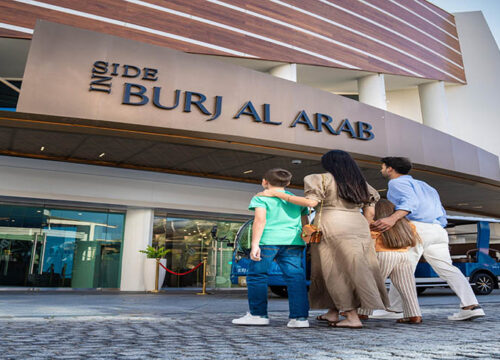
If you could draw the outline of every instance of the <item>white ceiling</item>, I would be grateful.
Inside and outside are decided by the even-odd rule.
[[[342,69],[319,66],[297,64],[297,82],[316,88],[336,93],[349,94],[357,94],[357,79],[373,73],[363,71]],[[267,72],[274,67],[284,64],[285,63],[265,60],[220,56],[209,56],[209,57],[262,72]],[[420,84],[435,80],[385,74],[386,91],[393,91],[414,88]]]

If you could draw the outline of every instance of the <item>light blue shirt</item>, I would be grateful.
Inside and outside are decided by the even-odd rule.
[[[419,222],[440,224],[441,226],[445,227],[447,223],[446,217],[446,213],[441,203],[439,195],[436,190],[423,181],[415,180],[409,175],[404,175],[395,179],[389,180],[388,187],[387,199],[395,205],[395,210],[402,210],[410,212],[407,216],[408,220],[419,221]]]

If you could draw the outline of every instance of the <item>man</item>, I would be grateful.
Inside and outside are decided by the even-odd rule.
[[[422,255],[438,275],[447,282],[450,287],[460,299],[461,303],[460,311],[448,317],[449,320],[465,320],[477,318],[485,315],[478,302],[470,286],[468,281],[457,267],[453,266],[448,246],[448,234],[444,228],[447,223],[445,210],[442,206],[439,195],[436,190],[423,181],[415,180],[408,174],[412,167],[410,159],[399,157],[386,157],[382,159],[381,173],[384,177],[389,179],[387,197],[395,206],[395,211],[391,216],[377,220],[371,226],[373,230],[384,231],[389,229],[400,219],[406,216],[416,227],[422,243],[410,249],[409,255],[414,271],[419,260]],[[402,300],[396,289],[391,285],[389,296],[392,311],[402,312]]]

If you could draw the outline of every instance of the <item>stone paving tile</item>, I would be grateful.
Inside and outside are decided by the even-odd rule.
[[[386,360],[391,359],[500,359],[500,304],[492,303],[484,306],[488,316],[484,319],[466,322],[450,322],[446,318],[455,308],[443,306],[423,307],[424,323],[416,326],[397,324],[392,320],[370,320],[365,323],[365,328],[359,330],[335,329],[313,320],[309,329],[287,329],[287,312],[270,312],[271,325],[267,327],[240,327],[231,325],[231,319],[241,315],[233,313],[167,314],[156,317],[112,316],[51,317],[47,318],[0,318],[0,359],[170,359],[174,360],[249,359],[311,359],[315,360],[350,359]]]

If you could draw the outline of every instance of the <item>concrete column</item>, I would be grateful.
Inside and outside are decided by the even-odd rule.
[[[423,124],[444,132],[449,133],[451,131],[450,127],[448,111],[445,89],[443,81],[436,81],[424,84],[418,86],[421,110],[422,114]]]
[[[269,73],[274,76],[295,82],[297,81],[297,67],[295,63],[291,64],[286,64],[277,66],[269,70]]]
[[[369,75],[358,79],[358,85],[359,101],[366,104],[385,110],[387,109],[384,76],[383,74],[376,74],[372,75]]]
[[[143,276],[144,270],[144,262],[146,255],[138,252],[143,250],[152,243],[152,234],[154,217],[154,213],[153,209],[129,209],[126,214],[122,257],[121,282],[120,291],[145,291]]]

